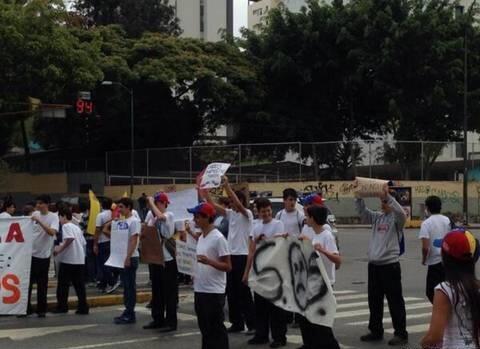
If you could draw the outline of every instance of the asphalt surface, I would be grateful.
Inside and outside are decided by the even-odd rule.
[[[201,348],[200,337],[193,308],[193,296],[190,289],[182,287],[179,310],[179,327],[177,332],[170,334],[161,334],[152,330],[143,330],[142,326],[150,321],[149,310],[142,304],[137,305],[137,323],[133,325],[114,325],[112,321],[114,317],[119,315],[122,309],[121,305],[99,308],[93,308],[90,315],[84,316],[75,315],[73,311],[68,314],[59,315],[47,314],[46,319],[39,319],[34,316],[26,318],[0,317],[0,349],[80,349],[111,348],[145,349],[156,348],[180,349],[187,348]],[[360,342],[359,337],[367,331],[368,317],[367,292],[367,264],[366,253],[370,229],[350,229],[344,228],[339,231],[341,252],[344,258],[343,265],[337,273],[337,282],[335,286],[338,306],[334,332],[343,348],[388,348],[386,341],[390,338],[392,326],[387,307],[385,310],[384,323],[386,332],[385,341],[373,345]],[[418,342],[427,329],[432,308],[424,295],[426,268],[420,264],[420,248],[417,238],[418,230],[406,230],[406,252],[402,259],[403,290],[407,306],[407,324],[410,335],[410,344],[401,348],[419,348]],[[244,334],[230,335],[230,348],[252,348],[246,344],[248,337]],[[287,348],[298,348],[301,344],[300,330],[289,328]],[[145,268],[141,268],[141,281],[146,282]],[[479,236],[480,231],[473,229],[474,234]],[[253,348],[269,348],[268,345]]]

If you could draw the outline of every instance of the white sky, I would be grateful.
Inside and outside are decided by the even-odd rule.
[[[250,0],[234,0],[234,33],[235,37],[240,35],[239,30],[242,27],[247,27],[248,23],[248,1]]]

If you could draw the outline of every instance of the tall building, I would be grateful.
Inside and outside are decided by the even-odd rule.
[[[179,20],[180,27],[183,31],[182,37],[195,38],[213,42],[221,40],[222,36],[222,32],[226,31],[229,34],[233,35],[233,0],[170,0],[170,4],[175,7],[176,15]]]
[[[296,12],[300,11],[302,7],[307,5],[307,0],[251,0],[249,5],[248,22],[248,28],[254,30],[259,26],[272,8],[276,8],[282,4],[292,12]]]

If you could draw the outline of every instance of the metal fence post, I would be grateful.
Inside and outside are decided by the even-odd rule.
[[[190,182],[193,182],[193,163],[192,152],[192,148],[190,145],[189,150],[189,172]]]
[[[300,142],[298,143],[299,147],[299,182],[302,182],[302,142]]]
[[[237,182],[240,183],[241,183],[242,178],[242,157],[241,148],[241,144],[238,145],[239,163],[238,174],[239,176]]]
[[[425,142],[421,141],[421,158],[420,156],[421,162],[421,179],[423,182],[424,178],[424,143]]]

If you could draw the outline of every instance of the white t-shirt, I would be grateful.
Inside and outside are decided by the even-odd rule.
[[[447,282],[443,282],[435,287],[435,290],[439,290],[447,296],[452,306],[452,310],[448,317],[448,322],[444,331],[442,348],[451,348],[474,349],[476,348],[472,337],[473,329],[472,330],[473,325],[471,320],[468,320],[470,313],[466,306],[464,300],[460,298],[456,310],[454,307],[455,302],[453,292],[450,286]]]
[[[96,220],[96,227],[99,228],[103,227],[106,223],[112,220],[112,211],[110,210],[104,210],[97,215]],[[102,243],[110,241],[110,238],[102,232],[101,231],[98,241],[98,243]]]
[[[139,235],[141,231],[141,221],[132,215],[129,218],[121,220],[114,220],[112,223],[112,231],[115,231],[115,233],[120,235],[127,234],[129,239],[135,235]],[[137,246],[134,251],[131,257],[139,257],[138,246],[138,241]]]
[[[197,263],[194,280],[194,291],[202,293],[223,294],[225,293],[226,285],[226,272],[221,271],[211,266],[200,263]],[[206,237],[202,234],[199,239],[197,245],[197,255],[204,255],[210,259],[218,260],[222,257],[230,255],[230,252],[228,248],[228,244],[222,233],[215,228],[208,233]]]
[[[62,238],[65,242],[66,239],[73,239],[72,243],[56,257],[57,261],[62,263],[80,265],[85,264],[85,250],[86,242],[84,238],[83,234],[80,228],[76,225],[70,222],[62,225]]]
[[[228,246],[230,251],[232,255],[248,255],[248,242],[249,236],[252,230],[253,222],[253,215],[251,211],[247,209],[248,218],[241,213],[231,209],[226,209],[226,217],[229,221],[228,240]]]
[[[34,222],[33,227],[33,243],[32,256],[38,258],[49,258],[51,255],[55,239],[55,235],[51,236],[41,227],[39,223]],[[35,211],[32,215],[38,217],[41,222],[48,227],[55,230],[57,233],[59,230],[59,216],[55,213],[49,212],[45,215],[42,215],[39,211]]]
[[[277,213],[275,218],[283,223],[287,234],[297,237],[300,235],[305,217],[304,213],[303,213],[296,209],[291,212],[288,212],[284,209]]]
[[[305,224],[302,229],[301,236],[308,238],[309,240],[313,240],[313,238],[315,235],[313,228],[312,228],[306,224]],[[321,227],[325,230],[326,230],[330,231],[333,235],[331,226],[329,224],[325,224]]]
[[[163,225],[162,231],[160,235],[164,238],[168,239],[174,236],[175,230],[175,225],[174,214],[171,212],[165,212],[166,220]],[[155,217],[152,211],[148,211],[145,220],[147,226],[156,226],[157,221],[157,217]],[[172,261],[174,258],[169,252],[164,243],[163,246],[164,262]]]
[[[9,213],[5,211],[5,212],[0,213],[0,219],[3,218],[10,218],[12,217]]]
[[[422,223],[421,228],[419,234],[419,239],[425,238],[430,240],[430,244],[429,251],[426,261],[426,265],[434,265],[442,262],[441,253],[441,248],[433,246],[434,241],[439,239],[443,239],[446,234],[451,230],[449,218],[441,214],[434,214],[427,219]]]
[[[338,249],[335,240],[335,238],[330,230],[325,229],[319,234],[314,234],[312,241],[312,245],[320,244],[324,249],[332,253],[338,254]],[[321,257],[331,284],[334,285],[335,281],[335,264],[327,258],[324,254],[317,252],[317,254]]]
[[[264,223],[262,222],[257,224],[252,231],[251,238],[256,239],[263,235],[265,239],[267,239],[285,234],[284,226],[282,222],[276,219],[272,219],[269,223]]]

